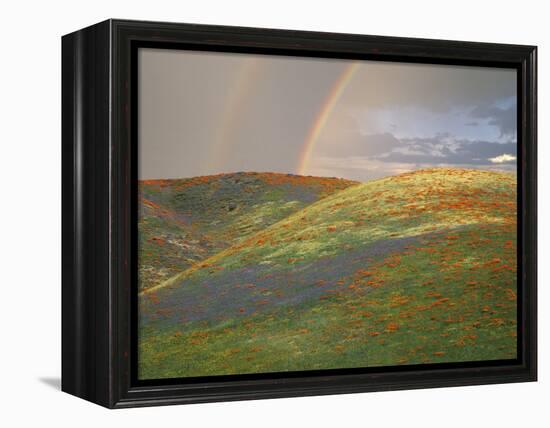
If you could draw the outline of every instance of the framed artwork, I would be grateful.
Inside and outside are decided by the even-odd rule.
[[[526,46],[179,24],[110,20],[63,37],[63,390],[109,408],[526,381],[536,381],[536,47]]]

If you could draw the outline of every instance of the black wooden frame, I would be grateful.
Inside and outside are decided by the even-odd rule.
[[[109,20],[62,37],[62,236],[62,390],[109,408],[267,398],[513,382],[535,381],[537,376],[536,269],[536,47],[526,46],[341,34],[116,20]],[[186,382],[182,379],[156,383],[138,382],[135,376],[135,309],[137,294],[133,285],[136,278],[135,254],[136,224],[136,139],[135,58],[139,46],[152,46],[221,51],[447,64],[496,66],[514,68],[518,71],[518,323],[518,359],[490,363],[409,366],[366,370],[329,371],[234,377],[207,378]]]

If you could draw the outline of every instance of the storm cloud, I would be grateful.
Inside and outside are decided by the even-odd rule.
[[[500,130],[501,136],[516,139],[517,119],[517,111],[516,104],[507,108],[502,108],[495,106],[478,106],[471,112],[471,116],[475,118],[486,119],[489,126],[490,125],[496,126]]]
[[[499,143],[484,141],[454,140],[449,135],[442,135],[429,138],[414,139],[416,138],[404,139],[401,141],[401,145],[386,153],[379,156],[381,158],[389,162],[410,162],[427,164],[431,163],[436,164],[444,163],[448,164],[457,165],[473,164],[478,165],[487,165],[493,162],[489,159],[505,154],[515,155],[516,151],[516,143]]]

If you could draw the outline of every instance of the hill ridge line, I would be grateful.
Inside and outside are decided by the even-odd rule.
[[[248,242],[260,239],[263,235],[294,218],[303,216],[304,211],[309,210],[313,207],[319,204],[323,204],[332,199],[337,199],[347,192],[351,192],[359,186],[368,187],[375,186],[381,182],[394,180],[411,175],[442,172],[446,171],[453,172],[481,172],[489,174],[502,175],[500,174],[509,175],[506,172],[468,169],[464,168],[455,168],[442,167],[438,168],[433,168],[421,169],[404,173],[380,178],[364,182],[358,182],[344,189],[329,195],[306,206],[299,210],[244,239],[240,242],[234,244],[229,247],[198,262],[159,284],[153,287],[143,290],[138,293],[138,298],[170,286],[180,280],[197,271],[201,265],[210,261],[216,261],[225,256],[230,254],[237,249],[241,248]],[[325,178],[323,177],[311,177],[314,178]],[[284,176],[289,174],[280,174]]]

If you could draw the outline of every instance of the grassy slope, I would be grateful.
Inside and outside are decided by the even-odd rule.
[[[150,289],[190,266],[281,219],[317,200],[356,183],[352,181],[330,178],[304,177],[271,173],[237,173],[175,180],[149,180],[140,182],[140,219],[139,223],[140,237],[140,290]]]
[[[193,227],[191,222],[177,215],[174,211],[153,202],[145,197],[140,197],[139,239],[139,268],[140,290],[149,288],[169,278],[178,272],[209,256],[221,249],[212,238]]]
[[[294,370],[510,358],[515,358],[516,304],[516,180],[512,175],[470,170],[439,169],[420,171],[354,186],[325,198],[255,234],[187,270],[173,284],[141,298],[140,375],[145,378]]]

